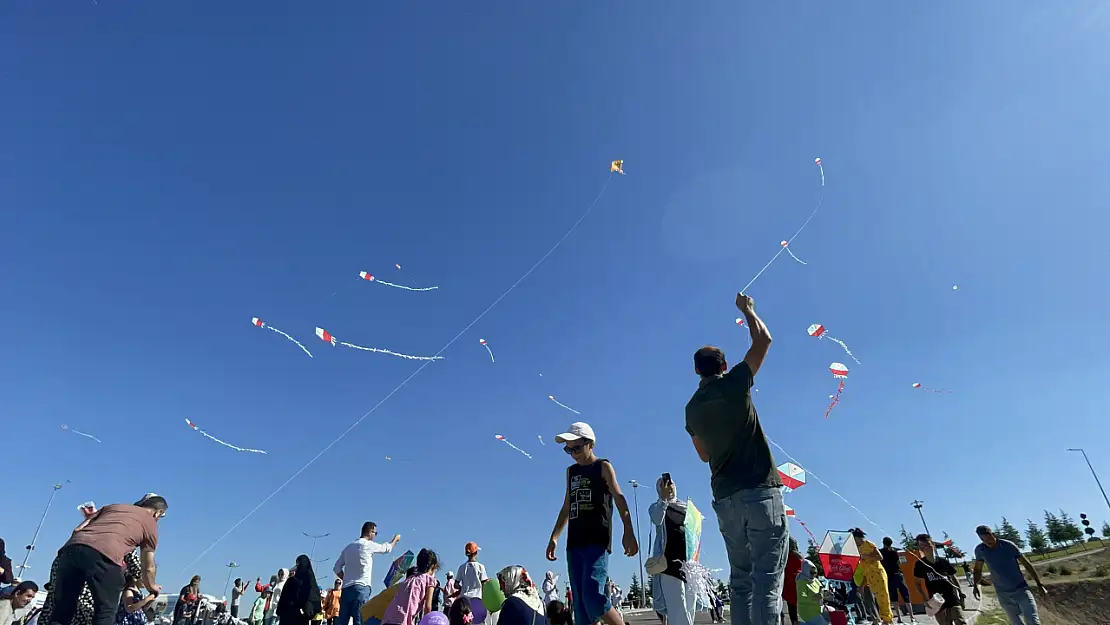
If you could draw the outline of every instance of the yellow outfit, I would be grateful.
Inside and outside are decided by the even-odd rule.
[[[878,604],[880,618],[883,623],[890,624],[894,621],[890,600],[887,575],[881,561],[861,559],[858,569],[862,571],[865,582],[870,588]],[[869,541],[865,540],[857,547],[861,556],[881,556],[875,544]]]

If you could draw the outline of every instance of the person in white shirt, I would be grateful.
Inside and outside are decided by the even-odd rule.
[[[465,551],[468,561],[459,568],[456,576],[460,589],[461,595],[470,598],[482,599],[482,586],[489,579],[484,565],[476,560],[481,548],[474,542],[468,542],[465,546]]]
[[[337,625],[349,625],[349,619],[353,619],[353,625],[362,625],[361,607],[371,598],[373,555],[391,552],[400,539],[400,535],[395,535],[390,543],[377,543],[372,541],[377,534],[376,524],[372,522],[365,522],[362,527],[360,538],[345,547],[336,562],[333,571],[336,577],[342,581],[342,592],[340,600],[340,611]]]
[[[39,589],[36,583],[32,581],[25,581],[16,586],[10,595],[0,599],[0,625],[11,625],[14,620],[14,613],[19,610],[23,609],[33,601]]]

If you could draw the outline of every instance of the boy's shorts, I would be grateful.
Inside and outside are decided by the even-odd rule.
[[[600,620],[612,607],[611,601],[604,590],[608,579],[608,549],[604,546],[586,546],[567,550],[569,580],[572,593],[575,625],[592,625]]]

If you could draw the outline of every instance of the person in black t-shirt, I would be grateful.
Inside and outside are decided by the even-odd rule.
[[[914,614],[909,592],[901,567],[901,559],[897,550],[893,548],[893,540],[889,537],[883,537],[883,548],[879,550],[882,557],[882,565],[887,575],[890,600],[893,606],[898,607],[897,616],[898,623],[902,622],[903,612],[909,615],[911,623],[915,622]],[[899,596],[902,600],[899,606]]]
[[[943,598],[943,604],[935,616],[939,625],[966,625],[960,608],[959,584],[956,578],[957,571],[949,561],[936,555],[934,542],[928,534],[921,534],[916,537],[917,545],[924,555],[914,566],[914,577],[921,580],[923,595],[928,599],[938,594]]]
[[[622,542],[626,556],[635,556],[639,550],[627,502],[621,491],[613,466],[607,460],[598,458],[594,451],[596,438],[591,427],[586,423],[576,422],[566,432],[555,437],[557,443],[566,445],[563,450],[576,462],[567,469],[564,500],[547,547],[546,556],[549,561],[555,561],[558,538],[566,525],[567,529],[567,555],[571,604],[576,625],[592,625],[601,621],[608,625],[624,625],[624,621],[605,591],[612,536],[611,518],[613,505],[617,507],[624,529]]]

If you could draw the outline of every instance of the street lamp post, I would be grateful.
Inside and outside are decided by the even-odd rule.
[[[1079,448],[1072,448],[1067,450],[1070,452],[1078,452],[1082,454],[1104,498],[1109,508],[1110,506],[1110,497],[1109,499],[1087,455],[1083,449]]]
[[[646,589],[645,587],[646,581],[644,577],[642,544],[640,541],[640,526],[639,517],[638,494],[639,484],[637,480],[630,480],[629,482],[633,488],[634,494],[634,505],[636,509],[636,539],[641,548],[638,550],[640,577],[640,593],[641,597],[640,608],[646,607]]]
[[[236,562],[230,561],[226,566],[230,569],[225,584],[225,588],[224,595],[226,598],[228,589],[233,570],[239,566]]]
[[[918,512],[921,519],[926,533],[932,536],[923,515],[922,510],[924,502],[918,500],[914,500],[911,504]]]
[[[26,548],[27,552],[23,561],[19,567],[20,571],[19,575],[22,579],[24,572],[28,566],[29,559],[36,545],[38,537],[41,531],[43,524],[57,492],[63,487],[63,483],[57,483],[53,485],[53,490],[36,529],[31,542]]]
[[[326,533],[321,535],[311,535],[305,532],[302,532],[303,535],[311,539],[312,539],[312,546],[309,555],[311,559],[314,554],[314,551],[317,540],[330,536],[330,533]]]

